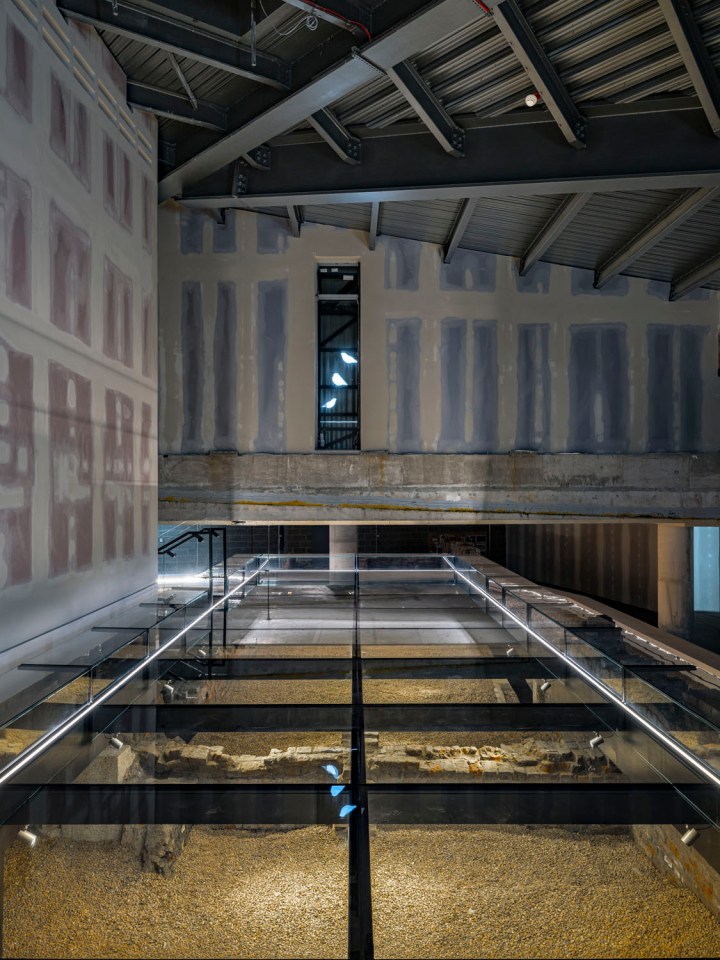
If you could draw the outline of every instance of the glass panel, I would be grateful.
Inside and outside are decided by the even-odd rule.
[[[317,450],[359,450],[359,320],[357,300],[319,300],[318,305],[317,412]]]

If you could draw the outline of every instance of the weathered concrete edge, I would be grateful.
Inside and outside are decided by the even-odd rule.
[[[720,454],[652,454],[606,455],[516,453],[492,455],[458,454],[393,454],[368,452],[360,454],[248,454],[164,455],[159,460],[159,520],[274,522],[508,522],[534,520],[675,520],[711,524],[720,522]]]

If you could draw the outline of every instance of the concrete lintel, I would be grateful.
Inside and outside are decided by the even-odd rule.
[[[302,522],[435,522],[452,523],[581,520],[675,520],[709,524],[720,521],[720,454],[601,455],[516,453],[492,455],[393,454],[370,452],[359,454],[222,454],[161,456],[159,463],[159,505],[161,522],[176,521],[208,522],[235,521],[273,523]]]

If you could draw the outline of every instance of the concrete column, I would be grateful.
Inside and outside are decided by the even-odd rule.
[[[694,586],[693,527],[669,523],[658,523],[658,623],[659,627],[686,639],[691,639],[692,635],[694,610]]]
[[[332,582],[346,581],[352,583],[354,579],[354,556],[357,551],[357,525],[331,524],[329,528],[329,570],[345,570],[349,572],[331,578]]]

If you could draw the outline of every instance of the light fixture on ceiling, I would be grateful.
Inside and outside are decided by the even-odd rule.
[[[332,382],[335,386],[348,386],[347,382],[338,372],[333,373],[331,378]]]
[[[357,364],[358,360],[348,353],[342,350],[341,355],[342,360],[347,364]]]
[[[525,96],[525,105],[530,108],[531,108],[537,105],[541,98],[539,92],[534,91]]]
[[[333,409],[337,402],[337,398],[332,398],[322,405],[322,409],[329,409],[327,410]]]
[[[35,834],[30,831],[28,826],[26,826],[18,831],[18,838],[32,849],[36,846],[38,838]]]
[[[545,680],[540,686],[540,691],[542,692],[546,692],[551,686],[552,685],[550,680]]]
[[[686,825],[686,829],[680,838],[682,843],[686,846],[690,847],[696,842],[700,834],[698,829]]]
[[[604,739],[602,735],[597,734],[592,738],[590,739],[589,743],[591,748],[595,749],[603,743],[604,743]]]

